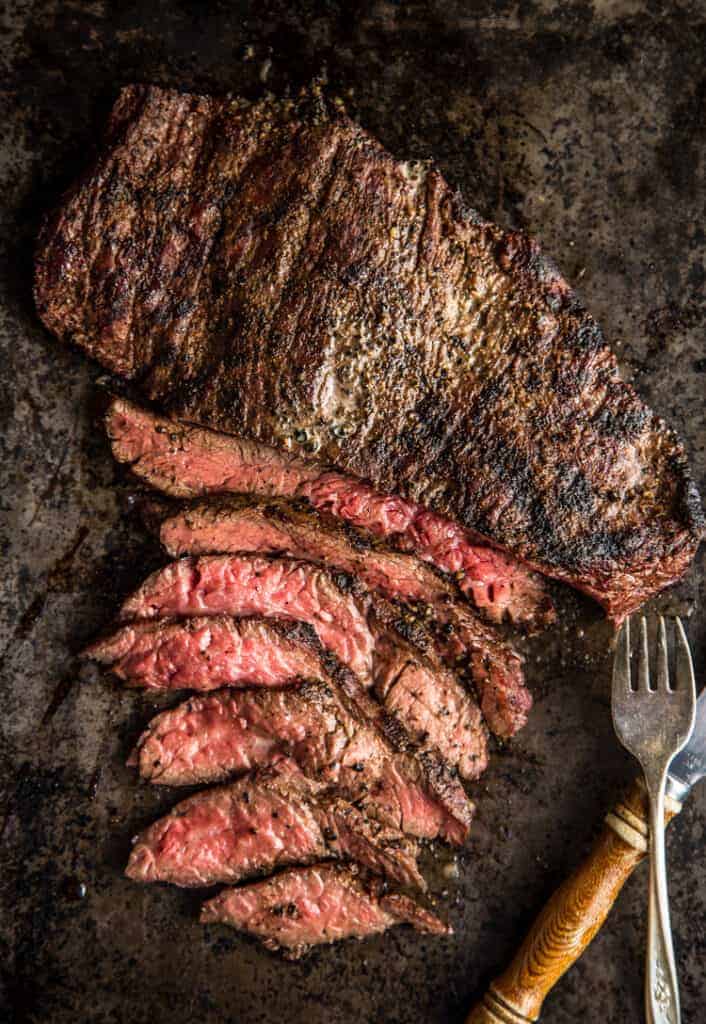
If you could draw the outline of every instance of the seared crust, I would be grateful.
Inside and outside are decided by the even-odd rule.
[[[79,344],[111,370],[131,380],[173,415],[317,458],[372,481],[379,490],[402,494],[485,535],[542,571],[594,595],[617,618],[686,571],[704,527],[702,509],[678,439],[619,377],[616,362],[595,322],[533,240],[485,221],[461,203],[435,169],[400,164],[343,113],[329,113],[316,95],[301,103],[268,100],[255,104],[135,86],[123,90],[110,119],[107,150],[44,227],[37,256],[36,299],[41,318],[55,334]]]

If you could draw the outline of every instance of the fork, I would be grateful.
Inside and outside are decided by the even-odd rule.
[[[655,685],[651,687],[647,624],[645,618],[641,618],[637,684],[633,686],[630,663],[630,619],[626,620],[618,639],[613,671],[612,698],[612,716],[616,734],[621,743],[639,762],[643,771],[649,802],[649,851],[650,855],[648,933],[645,985],[645,1007],[648,1024],[679,1024],[680,1018],[678,985],[670,925],[664,840],[665,790],[667,772],[672,759],[687,743],[694,726],[695,702],[695,683],[687,639],[680,620],[675,618],[675,686],[670,685],[667,634],[664,618],[659,616],[657,632],[657,660]]]

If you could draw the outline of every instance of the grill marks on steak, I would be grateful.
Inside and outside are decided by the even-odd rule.
[[[159,690],[186,688],[199,691],[214,690],[224,686],[252,686],[280,687],[299,679],[315,679],[321,676],[320,656],[305,639],[299,624],[275,620],[235,619],[225,616],[193,617],[180,621],[165,619],[130,622],[110,636],[97,641],[84,650],[83,656],[105,665],[128,686]]]
[[[553,607],[540,578],[500,551],[472,540],[460,526],[398,497],[378,494],[361,480],[328,471],[319,466],[258,443],[179,423],[150,413],[122,399],[115,399],[107,412],[106,425],[116,460],[130,465],[134,473],[155,488],[175,497],[197,497],[231,492],[266,496],[305,498],[313,507],[366,531],[454,576],[461,590],[493,620],[499,622],[506,616],[518,625],[541,626],[554,619]]]
[[[170,813],[150,826],[135,841],[125,874],[140,882],[164,881],[181,886],[202,886],[222,882],[232,883],[294,864],[309,864],[327,858],[354,860],[402,885],[425,890],[425,883],[416,865],[418,850],[415,842],[395,830],[372,820],[330,791],[327,786],[305,777],[291,760],[281,760],[275,767],[227,786],[212,788],[180,802]]]
[[[414,740],[437,751],[466,778],[476,778],[487,761],[487,741],[477,704],[453,674],[434,659],[432,653],[420,654],[398,634],[391,636],[396,618],[381,601],[374,604],[368,594],[343,593],[326,571],[308,563],[277,559],[269,561],[251,556],[209,556],[179,560],[153,574],[122,607],[121,619],[204,614],[283,616],[308,622],[324,645],[368,687],[374,684],[386,707]],[[387,678],[390,660],[398,680],[394,689],[377,685],[378,678]]]
[[[374,724],[330,682],[310,682],[285,690],[223,692],[192,698],[156,716],[142,735],[127,764],[138,765],[141,778],[156,784],[179,785],[220,782],[231,776],[268,766],[283,756],[291,757],[307,776],[328,783],[375,819],[416,837],[432,839],[441,835],[458,842],[471,808],[464,800],[465,818],[459,821],[456,799],[450,804],[439,790],[432,787],[412,753],[394,750]],[[455,796],[463,800],[463,793],[456,783]]]
[[[310,867],[286,870],[269,879],[236,888],[227,888],[203,905],[201,923],[222,923],[259,938],[269,950],[282,950],[287,959],[298,959],[314,946],[349,938],[361,939],[380,933],[397,924],[410,924],[419,932],[441,935],[451,933],[450,928],[408,896],[383,891],[376,881],[363,878],[349,867],[333,864],[318,864]]]
[[[259,616],[290,619],[310,623],[325,647],[329,649],[363,681],[370,685],[374,640],[363,614],[352,594],[345,594],[327,573],[302,562],[231,556],[214,556],[197,559],[181,559],[152,574],[123,605],[119,616],[123,621],[180,616],[220,615]]]
[[[453,588],[415,558],[373,546],[369,535],[344,527],[332,516],[301,509],[288,500],[239,498],[196,504],[167,517],[159,527],[162,545],[173,556],[214,552],[282,554],[321,563],[358,577],[367,586],[394,600],[399,600],[433,610],[433,622],[443,628],[436,631],[437,645],[450,666],[456,666],[460,655],[470,656],[482,708],[491,729],[500,736],[512,736],[525,722],[532,700],[524,685],[520,659],[460,601]],[[446,690],[459,690],[455,683]]]
[[[105,150],[43,228],[37,255],[35,289],[38,313],[51,331],[73,341],[175,416],[301,454],[313,448],[321,462],[370,482],[380,494],[394,493],[486,536],[524,561],[595,596],[617,618],[684,572],[704,531],[703,513],[679,441],[623,381],[599,328],[554,267],[524,234],[505,231],[466,209],[434,168],[400,164],[342,112],[327,114],[321,102],[259,101],[186,95],[153,87],[133,86],[123,90],[111,116]]]

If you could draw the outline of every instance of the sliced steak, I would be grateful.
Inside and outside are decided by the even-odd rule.
[[[135,474],[158,490],[175,497],[189,498],[221,493],[249,493],[267,496],[296,496],[304,484],[315,481],[321,475],[321,467],[286,453],[262,446],[252,441],[180,423],[153,413],[122,398],[115,398],[108,407],[105,422],[114,457],[121,463],[127,463]]]
[[[166,551],[173,557],[219,553],[277,553],[318,563],[358,576],[368,588],[379,591],[390,598],[412,603],[440,605],[452,604],[458,600],[454,588],[416,558],[375,545],[370,534],[347,527],[333,516],[302,508],[301,503],[280,499],[236,498],[192,504],[166,516],[160,527],[160,540]]]
[[[303,634],[299,624],[283,621],[212,616],[177,620],[162,619],[130,622],[108,637],[99,639],[84,650],[83,656],[105,665],[128,686],[159,690],[182,689],[205,691],[227,686],[251,686],[280,687],[300,679],[316,679],[321,677],[320,655]]]
[[[525,687],[520,659],[463,603],[451,586],[415,558],[372,545],[370,535],[341,525],[332,515],[308,511],[287,500],[236,498],[197,504],[166,516],[160,527],[160,539],[170,555],[240,552],[283,554],[320,563],[359,577],[367,587],[391,598],[434,612],[432,622],[442,627],[437,633],[437,645],[450,666],[456,666],[461,655],[470,658],[482,709],[490,728],[503,738],[514,734],[525,722],[532,700]],[[457,704],[464,705],[456,682],[447,681],[447,692],[458,691]],[[437,702],[448,697],[437,694]]]
[[[465,842],[474,809],[454,773],[449,772],[436,752],[420,750],[409,738],[398,722],[365,693],[355,676],[320,646],[313,631],[302,624],[255,620],[232,620],[222,616],[178,621],[152,620],[128,624],[109,639],[93,644],[85,653],[106,663],[130,685],[166,690],[172,688],[212,689],[217,685],[241,686],[247,683],[269,687],[273,682],[293,684],[303,679],[324,681],[331,698],[319,706],[322,718],[331,713],[338,719],[341,737],[347,737],[347,754],[361,746],[367,751],[363,771],[356,774],[358,795],[367,794],[376,807],[376,816],[405,832],[427,839],[441,836],[456,844]],[[159,752],[146,740],[140,762],[145,775],[151,772],[154,781],[176,784],[178,768],[168,760],[170,750],[178,765],[184,756],[176,750],[188,735],[195,737],[193,782],[217,779],[212,745],[214,717],[219,721],[218,743],[232,744],[227,714],[198,713],[201,706],[192,700],[184,706],[195,710],[195,720],[187,713],[179,727],[172,728],[170,711],[154,721],[163,723],[170,737]],[[277,718],[269,741],[253,727],[243,742],[258,736],[256,749],[247,748],[241,757],[267,764],[291,738],[290,732],[279,737],[277,730],[287,716]],[[272,693],[272,706],[290,707],[293,732],[313,723],[314,707],[297,726],[301,700],[278,691]],[[312,732],[311,751],[304,741],[296,750],[298,763],[317,774],[321,769]],[[243,659],[243,635],[256,641],[258,646]],[[256,719],[257,694],[247,694],[242,697]],[[485,764],[481,745],[476,764],[479,773]],[[162,758],[162,771],[154,762]],[[332,753],[330,771],[335,776]],[[341,749],[332,742],[331,752]],[[306,690],[312,699],[316,689]]]
[[[316,509],[327,512],[358,528],[366,530],[394,545],[401,551],[411,553],[453,577],[458,588],[492,621],[498,623],[507,618],[515,625],[532,628],[542,628],[555,620],[555,611],[542,577],[524,566],[509,554],[491,546],[486,539],[446,517],[433,512],[421,505],[391,494],[382,494],[360,479],[337,472],[324,472],[314,481],[304,481],[299,491]]]
[[[180,785],[221,781],[231,775],[270,765],[284,755],[291,757],[306,774],[335,786],[341,794],[365,807],[370,816],[407,834],[429,839],[441,836],[457,843],[464,842],[472,809],[459,784],[425,764],[424,755],[415,757],[413,752],[390,742],[375,720],[331,682],[306,682],[299,687],[278,691],[223,692],[189,700],[155,717],[142,735],[128,763],[138,765],[142,777],[154,783]]]
[[[281,616],[302,620],[313,626],[321,642],[367,686],[374,684],[379,674],[387,675],[390,657],[395,659],[395,666],[413,664],[417,669],[413,679],[408,671],[402,672],[396,693],[406,692],[405,700],[395,699],[394,715],[413,739],[438,750],[447,763],[469,778],[475,778],[486,757],[486,739],[478,705],[452,673],[433,658],[431,653],[420,654],[395,631],[395,614],[384,614],[385,602],[373,602],[366,591],[343,593],[329,573],[308,563],[278,559],[270,561],[252,556],[206,556],[196,559],[182,559],[153,574],[122,607],[121,619],[167,616],[198,615],[210,610],[213,614]],[[383,652],[375,657],[375,645],[380,639]],[[387,700],[387,687],[380,693],[383,701]]]
[[[406,895],[382,891],[377,881],[362,878],[359,871],[337,864],[319,864],[304,868],[289,869],[265,880],[236,888],[227,888],[203,905],[201,923],[222,923],[259,938],[268,949],[283,951],[287,959],[298,959],[314,946],[349,938],[361,939],[380,933],[397,924],[410,923],[417,931],[438,935],[449,934],[451,930],[433,914]]]
[[[283,756],[291,757],[308,777],[325,781],[359,806],[364,805],[371,816],[417,838],[456,837],[460,823],[424,778],[423,770],[409,752],[395,750],[380,731],[332,682],[308,682],[285,690],[227,691],[192,698],[156,716],[142,735],[127,764],[137,765],[142,778],[156,784],[183,785],[219,782],[236,775],[267,766]]]
[[[223,691],[203,697],[194,697],[156,716],[142,735],[128,763],[139,765],[141,777],[154,783],[185,785],[222,781],[230,776],[266,766],[284,755],[291,757],[305,773],[337,784],[347,792],[355,791],[357,799],[368,790],[390,756],[390,750],[373,725],[350,713],[330,682],[309,682],[284,690],[256,691]]]
[[[387,712],[400,721],[417,742],[430,744],[440,751],[447,763],[455,767],[463,778],[470,780],[477,778],[487,766],[487,738],[479,707],[453,672],[444,666],[426,641],[421,643],[422,651],[414,644],[402,642],[398,631],[389,627],[388,621],[396,621],[392,615],[381,616],[378,605],[371,615],[376,639],[374,662],[374,690]]]
[[[327,786],[305,777],[291,760],[281,760],[275,767],[227,786],[212,788],[183,801],[136,838],[125,874],[140,882],[163,881],[182,886],[203,886],[221,882],[231,883],[295,864],[307,864],[329,858],[357,860],[372,870],[406,886],[426,888],[416,863],[418,851],[415,842],[394,829],[380,825],[331,792]]]
[[[520,232],[502,230],[462,204],[437,171],[425,164],[399,164],[370,135],[315,93],[297,102],[268,98],[256,103],[137,85],[123,89],[111,115],[104,151],[43,227],[37,253],[35,291],[38,312],[50,331],[72,341],[176,417],[245,436],[298,455],[315,454],[320,461],[477,531],[526,562],[593,595],[618,618],[686,571],[704,529],[703,513],[679,440],[622,379],[600,329],[535,243]]]
[[[505,554],[473,538],[458,525],[398,497],[380,495],[361,480],[331,472],[289,454],[258,443],[179,423],[156,415],[123,399],[115,399],[107,412],[106,425],[116,460],[129,464],[135,474],[159,490],[176,497],[196,497],[230,492],[255,495],[304,498],[313,506],[374,535],[401,550],[413,553],[452,576],[462,591],[495,622],[508,616],[516,625],[541,626],[554,619],[553,609],[542,579]]]
[[[303,562],[257,558],[216,556],[212,557],[181,559],[152,574],[138,590],[122,606],[120,617],[123,621],[181,616],[223,615],[272,617],[307,622],[313,627],[324,646],[329,649],[363,681],[369,685],[371,680],[374,639],[354,595],[343,591],[328,573]]]

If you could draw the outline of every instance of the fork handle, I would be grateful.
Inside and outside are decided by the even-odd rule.
[[[602,831],[586,859],[553,895],[535,920],[511,964],[490,986],[484,997],[469,1014],[466,1024],[526,1024],[537,1020],[546,996],[561,977],[580,957],[602,925],[627,879],[646,854],[648,833],[645,783],[639,778],[607,816]],[[681,808],[681,804],[668,798],[665,813],[667,823]]]
[[[655,779],[647,779],[647,788],[649,799],[649,849],[650,855],[649,880],[648,929],[646,957],[645,986],[645,1008],[647,1024],[679,1024],[680,1018],[679,992],[673,946],[669,911],[664,833],[664,819],[666,767]]]

